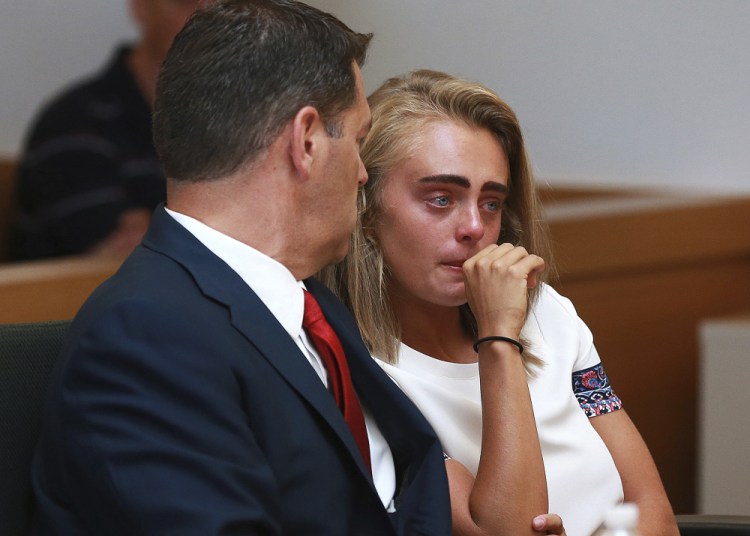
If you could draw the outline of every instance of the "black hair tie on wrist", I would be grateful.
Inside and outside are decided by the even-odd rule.
[[[473,345],[474,351],[479,354],[479,345],[485,342],[494,341],[501,341],[509,343],[517,347],[520,354],[523,354],[524,348],[522,344],[518,341],[514,339],[508,337],[500,336],[489,336],[478,339]]]

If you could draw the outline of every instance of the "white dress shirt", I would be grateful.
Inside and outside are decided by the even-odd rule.
[[[327,388],[327,373],[322,361],[302,326],[304,309],[303,282],[296,280],[292,274],[285,266],[263,253],[216,230],[193,218],[166,208],[168,214],[184,227],[211,251],[233,269],[257,295],[294,341]],[[393,511],[393,500],[396,486],[395,467],[391,451],[389,446],[367,409],[363,408],[370,449],[372,473],[375,486],[383,504],[389,511]]]

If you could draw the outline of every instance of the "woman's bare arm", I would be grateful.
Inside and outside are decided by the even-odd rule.
[[[480,460],[475,480],[463,466],[452,460],[447,461],[455,535],[511,535],[538,534],[532,526],[532,519],[548,511],[546,480],[539,441],[527,383],[527,377],[519,349],[505,341],[491,341],[479,345],[479,363],[482,409],[482,439]],[[486,248],[464,263],[467,298],[478,323],[479,338],[494,335],[509,337],[517,340],[526,317],[527,288],[536,284],[536,275],[544,266],[543,260],[527,253],[524,249],[505,244]]]
[[[591,423],[610,451],[623,483],[624,501],[637,503],[640,513],[639,531],[642,536],[678,536],[679,534],[674,515],[654,462],[643,439],[627,414],[624,410],[620,410],[592,418]]]

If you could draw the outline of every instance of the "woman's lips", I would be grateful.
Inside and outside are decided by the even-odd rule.
[[[449,261],[442,263],[446,266],[450,268],[457,269],[462,269],[465,260],[461,260]]]

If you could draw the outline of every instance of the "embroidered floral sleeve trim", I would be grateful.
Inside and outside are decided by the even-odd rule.
[[[622,403],[618,396],[614,393],[610,385],[602,364],[600,363],[592,367],[578,371],[573,372],[572,379],[572,385],[574,394],[587,417],[594,417],[599,415],[613,412],[622,408]]]

